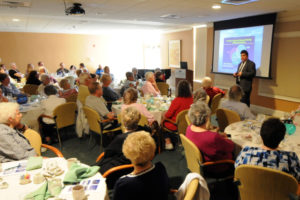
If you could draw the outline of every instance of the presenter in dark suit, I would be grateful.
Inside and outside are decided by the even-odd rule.
[[[244,94],[241,100],[241,102],[246,103],[250,108],[250,97],[252,89],[252,81],[256,74],[256,72],[255,63],[248,59],[248,53],[246,50],[242,50],[241,53],[241,58],[242,62],[239,65],[237,72],[232,75],[236,78],[236,83],[242,87]]]

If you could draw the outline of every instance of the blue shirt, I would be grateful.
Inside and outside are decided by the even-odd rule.
[[[282,171],[290,174],[295,177],[298,181],[299,183],[300,179],[300,163],[296,153],[292,152],[283,151],[277,150],[265,150],[261,148],[257,147],[250,147],[246,146],[240,153],[235,162],[235,167],[237,167],[244,164],[255,165],[259,166],[266,167]]]

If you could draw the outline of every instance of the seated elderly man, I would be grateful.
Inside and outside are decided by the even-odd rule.
[[[248,106],[244,103],[240,102],[241,98],[242,98],[243,94],[242,88],[238,85],[235,85],[231,87],[229,91],[229,100],[224,100],[226,101],[221,102],[221,108],[224,108],[237,112],[242,120],[249,119],[254,119],[256,118],[251,112]]]
[[[291,152],[287,151],[279,150],[279,144],[284,138],[286,131],[285,125],[278,119],[274,118],[270,118],[263,123],[260,131],[260,135],[263,141],[263,145],[260,147],[251,147],[247,146],[242,150],[237,158],[235,163],[235,167],[237,167],[244,164],[255,165],[266,167],[279,170],[290,174],[296,178],[300,183],[300,162],[295,152]]]
[[[114,190],[114,200],[130,200],[134,199],[153,200],[164,200],[168,199],[169,189],[169,182],[167,173],[165,168],[162,163],[159,162],[155,164],[152,164],[152,159],[154,158],[156,145],[153,139],[150,134],[144,131],[139,132],[131,133],[126,139],[123,145],[123,149],[122,150],[126,158],[130,160],[134,167],[134,170],[129,175],[123,176],[116,182]]]
[[[45,87],[49,85],[50,85],[50,78],[48,74],[42,74],[41,76],[41,80],[42,84],[40,84],[37,90],[39,94],[39,95],[43,96],[47,96],[46,95],[44,91]]]
[[[98,113],[102,120],[107,119],[111,120],[111,122],[109,122],[104,125],[104,129],[112,129],[118,127],[117,121],[114,120],[115,116],[113,112],[109,112],[109,111],[106,107],[104,100],[101,98],[103,93],[103,92],[102,88],[98,82],[93,82],[88,87],[90,95],[86,97],[85,104],[85,105],[98,112]]]
[[[153,72],[147,72],[145,75],[146,82],[145,83],[142,88],[143,94],[145,95],[149,95],[156,96],[160,95],[160,90],[159,90],[157,85],[155,79]]]
[[[101,82],[104,84],[102,85],[103,91],[103,97],[106,101],[110,103],[108,106],[108,109],[111,110],[111,102],[115,101],[119,99],[120,99],[120,95],[115,92],[109,85],[111,84],[112,80],[110,76],[111,75],[104,73],[106,74],[103,74],[101,78]]]
[[[225,94],[226,93],[222,90],[216,87],[212,86],[212,81],[210,77],[204,77],[202,80],[202,86],[204,90],[205,90],[207,94],[210,98],[209,105],[210,105],[212,100],[214,96],[220,93],[221,93],[223,97]]]
[[[20,82],[22,77],[24,76],[22,73],[21,74],[17,68],[16,63],[11,63],[11,69],[9,71],[9,75],[10,77],[18,82]]]
[[[83,104],[81,105],[85,105],[85,103],[86,97],[90,95],[90,93],[88,87],[90,85],[91,81],[91,77],[89,73],[83,72],[85,73],[81,73],[79,77],[79,83],[80,83],[78,91],[78,95],[77,99]]]
[[[62,61],[59,65],[60,67],[61,68],[57,69],[56,73],[58,74],[56,75],[63,76],[67,73],[69,73],[69,70],[65,68],[65,65]]]
[[[12,96],[14,97],[21,93],[20,92],[11,82],[10,84],[10,79],[7,74],[0,74],[0,83],[1,81],[0,89],[2,89],[2,93],[6,96]]]
[[[25,159],[29,158],[31,156],[36,156],[36,152],[31,146],[28,140],[24,137],[23,133],[27,127],[20,123],[22,115],[19,111],[19,105],[16,103],[0,103],[0,111],[1,109],[0,116],[0,163],[8,162],[13,161]]]
[[[139,82],[134,81],[134,74],[131,72],[126,72],[126,79],[127,77],[126,81],[125,81],[123,86],[120,91],[121,96],[123,96],[125,90],[126,90],[131,87],[137,88],[136,87],[138,86]]]

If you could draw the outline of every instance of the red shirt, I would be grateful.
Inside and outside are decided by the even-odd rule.
[[[219,93],[222,93],[222,96],[225,95],[225,92],[222,90],[216,87],[209,87],[211,88],[206,88],[205,90],[207,94],[210,98],[209,104],[209,106],[214,96]]]
[[[190,106],[193,102],[193,97],[186,97],[188,98],[180,97],[176,97],[171,103],[171,104],[168,110],[165,114],[165,117],[170,119],[175,122],[176,122],[176,118],[178,113],[182,111],[190,108]],[[165,122],[164,125],[164,126],[170,130],[175,131],[177,130],[177,127],[173,124],[169,122]]]
[[[205,162],[212,161],[222,160],[227,159],[233,159],[233,157],[232,153],[234,149],[234,144],[231,140],[223,138],[221,135],[215,132],[208,131],[202,132],[195,132],[191,130],[191,126],[188,126],[186,133],[186,137],[190,139],[198,148],[201,152],[204,157]]]

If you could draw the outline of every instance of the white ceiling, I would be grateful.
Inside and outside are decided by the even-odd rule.
[[[166,31],[189,28],[196,25],[222,20],[273,12],[286,11],[290,13],[296,13],[299,17],[300,4],[300,0],[260,0],[256,2],[238,6],[221,4],[221,10],[214,10],[211,8],[213,4],[220,3],[221,0],[66,0],[67,8],[76,2],[82,3],[86,12],[86,16],[66,16],[64,10],[65,9],[63,0],[0,0],[0,4],[9,1],[28,2],[30,7],[11,8],[4,6],[0,6],[0,31],[25,32],[76,33],[95,34],[109,30],[157,30]],[[159,17],[166,14],[175,14],[180,17],[177,19],[164,19]],[[19,23],[11,20],[15,18],[20,19]],[[282,17],[287,17],[283,13]]]

